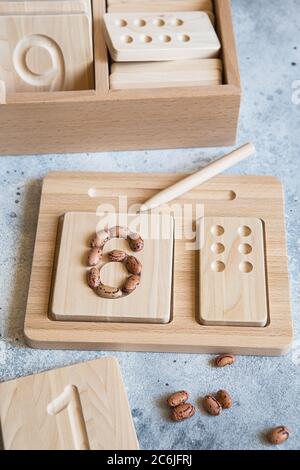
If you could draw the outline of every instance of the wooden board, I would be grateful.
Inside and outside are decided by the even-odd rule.
[[[119,196],[127,196],[127,207],[144,202],[162,189],[183,178],[183,174],[89,173],[52,173],[44,180],[25,322],[25,332],[27,343],[33,347],[43,348],[140,351],[206,353],[225,353],[267,355],[281,355],[288,351],[293,337],[291,319],[282,186],[276,178],[264,176],[222,176],[214,179],[174,201],[175,234],[172,321],[164,325],[53,321],[48,315],[58,222],[61,215],[72,210],[94,212],[100,204],[119,205]],[[270,318],[266,328],[211,326],[201,325],[198,321],[198,285],[197,266],[198,252],[190,248],[186,235],[182,240],[180,233],[183,204],[190,204],[191,213],[184,224],[190,226],[190,217],[197,221],[203,214],[203,208],[207,217],[254,217],[263,220],[265,231],[267,284]]]
[[[27,12],[16,14],[0,14],[0,79],[6,83],[6,92],[66,91],[92,89],[94,85],[93,74],[93,49],[92,38],[91,9],[87,12],[68,12],[59,14],[54,12],[47,14],[47,10],[43,13]]]
[[[165,62],[116,63],[112,64],[110,78],[110,88],[113,90],[129,89],[146,88],[159,88],[185,86],[199,86],[220,85],[222,82],[222,62],[218,59],[192,59],[194,60],[174,61]]]
[[[222,46],[207,14],[203,12],[176,12],[172,13],[164,12],[158,14],[148,13],[107,13],[104,18],[105,24],[106,40],[112,59],[119,62],[153,61],[199,59],[216,58]]]
[[[96,360],[46,372],[0,384],[0,418],[4,450],[138,450],[138,443],[120,370],[117,359],[111,358],[104,358]]]
[[[199,308],[200,322],[206,325],[244,326],[265,327],[268,319],[264,240],[263,224],[260,219],[243,217],[235,218],[211,217],[203,217],[199,223],[198,241],[200,245]]]
[[[66,213],[62,225],[62,232],[59,238],[58,257],[52,300],[50,307],[50,314],[55,320],[76,321],[96,321],[158,323],[166,323],[170,322],[171,308],[173,251],[173,218],[168,216],[149,216],[145,214],[138,216],[128,216],[124,214],[119,214],[114,218],[114,214],[76,213]],[[135,256],[142,264],[141,282],[136,291],[129,295],[118,299],[109,299],[101,298],[87,285],[87,257],[89,250],[89,241],[96,231],[103,229],[107,226],[110,228],[119,225],[130,228],[133,233],[139,232],[144,241],[144,248],[139,254],[131,251],[127,241],[115,239],[110,240],[104,247],[101,274],[101,279],[104,284],[114,287],[121,287],[128,276],[126,269],[122,263],[108,263],[107,253],[114,249],[123,250],[131,256]]]
[[[0,0],[0,15],[9,15],[14,16],[27,14],[29,15],[36,14],[43,15],[69,13],[86,13],[91,18],[91,4],[90,0],[37,0],[15,1],[7,1]]]

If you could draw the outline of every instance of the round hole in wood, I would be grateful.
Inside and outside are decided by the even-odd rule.
[[[213,227],[212,227],[211,231],[212,235],[218,237],[222,236],[225,232],[224,226],[223,228],[221,225],[217,225]]]
[[[145,43],[151,43],[152,41],[152,37],[147,35],[143,35],[142,37],[141,35],[141,40]]]
[[[165,43],[170,43],[172,40],[171,36],[167,35],[162,35],[161,37],[160,35],[160,40]]]
[[[117,25],[115,26],[122,27],[126,27],[127,25],[127,21],[124,19],[117,19],[115,23]]]
[[[246,226],[243,226],[238,229],[239,236],[240,235],[242,237],[247,237],[251,235],[252,231],[250,227]]]
[[[226,268],[225,264],[221,261],[216,261],[211,264],[212,271],[213,270],[215,272],[220,273],[224,272]]]
[[[135,26],[143,27],[146,26],[147,22],[143,19],[136,19],[134,22]]]
[[[159,27],[163,27],[165,25],[165,21],[161,18],[155,18],[153,22],[155,26]]]
[[[241,244],[239,247],[239,252],[244,255],[249,255],[253,250],[251,245],[247,244]]]
[[[225,246],[221,243],[215,243],[217,244],[213,244],[211,247],[212,252],[216,254],[220,254],[224,253],[225,249]]]
[[[181,26],[185,23],[184,22],[183,20],[178,18],[173,18],[175,19],[172,19],[171,23],[176,26]]]
[[[249,262],[242,262],[241,264],[240,262],[239,268],[242,273],[248,274],[252,272],[254,268],[253,269],[253,265]]]
[[[133,38],[131,36],[127,35],[126,35],[122,37],[122,41],[125,43],[130,44],[133,42]]]
[[[186,34],[183,34],[178,37],[180,41],[187,43],[188,42],[191,40],[190,36]]]

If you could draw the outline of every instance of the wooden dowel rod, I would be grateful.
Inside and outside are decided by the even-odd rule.
[[[192,175],[164,190],[160,192],[143,204],[140,211],[143,212],[156,208],[177,198],[196,187],[200,185],[244,160],[255,153],[255,148],[253,144],[248,143],[219,159]]]

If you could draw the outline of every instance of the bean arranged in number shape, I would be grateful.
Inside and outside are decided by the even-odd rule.
[[[108,253],[108,258],[110,262],[121,262],[126,268],[129,275],[121,288],[104,285],[101,280],[101,268],[100,264],[102,259],[104,246],[110,239],[117,238],[127,240],[132,251],[139,252],[143,250],[144,246],[144,241],[139,233],[132,233],[128,228],[117,226],[110,229],[105,229],[97,233],[91,240],[91,249],[88,255],[87,265],[92,268],[87,272],[87,281],[88,285],[99,297],[107,299],[117,299],[129,295],[135,291],[140,284],[142,271],[142,263],[134,256],[128,255],[125,251],[119,250],[114,250]]]

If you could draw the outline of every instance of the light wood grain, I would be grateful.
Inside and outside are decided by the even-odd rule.
[[[135,63],[115,63],[111,65],[110,86],[111,90],[146,88],[159,88],[185,86],[199,86],[220,85],[222,82],[222,62],[218,59],[196,59],[192,60],[163,62]]]
[[[264,240],[263,225],[260,219],[242,217],[238,218],[204,217],[199,223],[198,241],[200,245],[199,308],[199,314],[200,322],[206,325],[243,326],[256,327],[265,327],[268,320]]]
[[[159,323],[169,323],[171,314],[172,276],[173,252],[173,219],[168,216],[131,215],[120,214],[116,218],[109,214],[107,216],[91,213],[76,212],[65,214],[62,224],[62,231],[57,250],[58,256],[50,313],[55,320],[66,321],[89,321]],[[132,256],[136,256],[143,266],[140,285],[133,293],[128,296],[115,300],[100,298],[87,284],[87,257],[89,250],[89,241],[95,232],[105,228],[110,219],[112,221],[108,228],[118,225],[129,227],[134,233],[138,232],[144,240],[144,249],[138,253],[133,253],[125,240],[112,239],[105,245],[101,265],[101,279],[104,284],[114,287],[121,287],[128,276],[128,272],[121,263],[108,263],[107,253],[115,249],[120,249]]]
[[[33,12],[30,16],[29,12],[17,15],[0,15],[1,40],[0,49],[0,79],[6,82],[7,92],[24,92],[45,91],[78,90],[92,89],[94,85],[93,76],[93,53],[91,23],[91,13],[81,13],[41,14]]]
[[[245,159],[255,154],[255,148],[253,144],[249,143],[236,149],[230,153],[214,161],[197,172],[193,174],[160,192],[159,192],[143,204],[142,211],[147,211],[167,203],[184,194],[214,177],[236,165]]]
[[[90,0],[60,0],[62,1],[54,0],[29,0],[24,1],[0,1],[0,15],[9,15],[14,16],[27,14],[29,15],[36,14],[43,15],[69,13],[84,13],[88,14],[91,20],[91,5]]]
[[[6,104],[6,86],[4,81],[2,80],[0,80],[0,104]]]
[[[105,15],[105,37],[112,59],[118,62],[155,61],[173,60],[204,59],[217,57],[221,46],[218,38],[207,14],[203,12],[175,12],[173,13],[143,13],[139,15],[135,13],[109,13]]]
[[[5,450],[70,450],[74,449],[107,450],[138,450],[138,443],[118,362],[115,358],[105,358],[96,360],[46,372],[0,384],[0,413],[2,436]]]
[[[159,191],[179,181],[186,175],[178,174],[149,174],[53,173],[44,180],[25,322],[25,335],[30,346],[44,348],[136,350],[140,351],[210,353],[227,353],[263,355],[280,355],[287,352],[292,340],[292,328],[289,295],[289,289],[282,186],[276,178],[264,176],[223,176],[215,178],[174,201],[180,208],[185,204],[192,204],[192,219],[196,220],[200,218],[203,203],[206,217],[253,217],[263,220],[265,233],[267,285],[270,318],[266,328],[205,326],[198,323],[198,304],[197,251],[190,250],[186,237],[179,239],[178,232],[181,222],[180,214],[175,215],[175,233],[173,290],[174,294],[172,322],[165,325],[71,322],[52,321],[47,315],[49,303],[58,221],[61,214],[74,210],[92,212],[102,203],[117,205],[119,196],[128,195],[128,208],[133,204],[141,204]],[[188,221],[182,225],[189,227]]]
[[[231,145],[235,143],[241,96],[241,91],[231,12],[230,0],[215,0],[216,22],[219,37],[222,43],[222,58],[224,65],[224,85],[220,86],[108,91],[107,86],[103,92],[97,88],[103,81],[97,78],[97,71],[102,71],[108,84],[108,63],[97,59],[95,65],[96,81],[96,91],[61,92],[7,93],[7,103],[0,112],[0,154],[29,154],[44,153],[87,152],[106,150],[119,150],[155,148],[197,147]],[[93,12],[98,6],[103,8],[104,0],[98,0],[93,3]],[[94,40],[96,58],[98,49],[102,41]],[[19,133],[14,132],[17,126]]]
[[[153,11],[153,12],[170,11],[213,11],[213,4],[212,0],[153,0],[149,1],[139,0],[107,0],[107,8],[108,12],[130,12]]]

